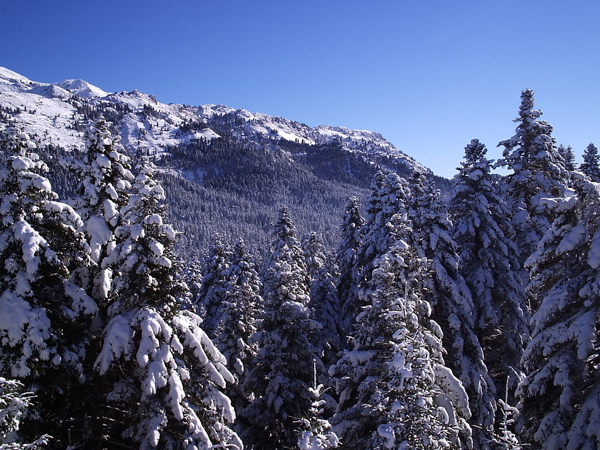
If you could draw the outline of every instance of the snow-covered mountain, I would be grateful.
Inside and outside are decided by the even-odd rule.
[[[97,111],[114,122],[121,135],[122,144],[132,152],[140,150],[152,154],[161,154],[170,147],[184,145],[199,139],[209,140],[220,136],[209,124],[218,124],[219,131],[223,132],[223,124],[227,125],[226,134],[245,140],[259,139],[280,140],[316,145],[325,145],[333,142],[340,143],[345,151],[363,154],[367,158],[378,156],[390,157],[411,167],[420,166],[412,159],[397,149],[376,132],[323,125],[311,127],[295,121],[240,109],[236,110],[223,105],[188,106],[177,104],[166,104],[158,102],[155,97],[135,90],[131,92],[109,93],[82,80],[71,79],[56,83],[45,83],[33,81],[10,70],[0,67],[0,110],[3,115],[0,128],[9,121],[20,125],[36,140],[43,144],[51,144],[68,149],[83,147],[85,126],[95,115],[90,112]]]
[[[337,244],[339,226],[346,200],[349,196],[366,197],[372,179],[377,170],[393,171],[405,177],[414,169],[423,170],[443,188],[447,180],[437,177],[383,138],[379,133],[324,125],[313,127],[292,120],[220,105],[191,106],[159,103],[154,96],[137,91],[109,93],[82,80],[71,79],[56,83],[36,82],[0,66],[0,132],[9,125],[20,125],[37,144],[41,155],[50,166],[50,178],[56,191],[65,198],[72,195],[78,181],[58,163],[60,157],[85,147],[85,133],[102,117],[112,123],[112,130],[120,135],[121,143],[136,161],[141,155],[154,155],[160,168],[167,193],[171,221],[182,232],[180,243],[184,252],[194,252],[207,246],[216,232],[229,237],[242,237],[256,249],[268,245],[271,223],[278,215],[278,208],[288,206],[301,235],[314,231],[320,233],[328,244]]]

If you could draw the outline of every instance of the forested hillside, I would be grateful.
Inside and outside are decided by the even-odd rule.
[[[80,122],[84,146],[66,148],[40,139],[46,116],[3,104],[0,179],[0,431],[3,448],[85,448],[313,450],[337,449],[597,449],[600,445],[600,391],[598,359],[600,236],[600,157],[593,143],[584,150],[584,164],[576,168],[572,149],[556,145],[551,125],[542,120],[531,90],[523,90],[514,135],[499,143],[504,149],[501,161],[489,161],[485,144],[474,138],[467,146],[451,190],[426,170],[369,133],[323,127],[316,130],[287,121],[216,107],[200,121],[182,121],[179,131],[196,137],[178,145],[140,133],[123,133],[124,126],[143,116],[148,130],[165,129],[173,116],[145,106],[141,111],[104,105],[108,94],[88,86],[93,103],[60,91],[56,85],[32,86],[12,76],[13,90],[21,96],[23,87],[74,102],[92,124]],[[144,94],[111,94],[132,101]],[[60,136],[77,144],[80,132]],[[510,175],[493,174],[495,166],[505,167]],[[162,140],[160,153],[150,144]]]

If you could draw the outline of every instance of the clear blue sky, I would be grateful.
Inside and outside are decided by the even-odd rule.
[[[2,0],[0,4],[0,64],[35,81],[52,82],[79,77],[109,92],[137,89],[156,96],[160,102],[194,105],[213,103],[281,116],[313,126],[323,124],[378,131],[397,147],[443,176],[452,177],[470,138],[477,137],[488,146],[490,158],[501,157],[496,143],[513,135],[521,90],[528,87],[536,91],[536,106],[544,111],[543,118],[553,125],[558,143],[572,146],[579,156],[590,141],[600,145],[600,0],[452,0],[343,0],[174,0],[170,1]]]

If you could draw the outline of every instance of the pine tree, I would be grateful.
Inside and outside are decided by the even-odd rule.
[[[105,303],[111,291],[112,269],[103,262],[111,253],[115,245],[114,232],[121,222],[119,210],[127,204],[133,176],[130,171],[129,158],[123,154],[123,150],[116,138],[111,135],[108,125],[104,120],[100,120],[87,136],[86,152],[82,160],[68,159],[63,162],[81,181],[74,205],[85,224],[85,231],[91,250],[91,258],[97,265],[90,271],[82,271],[78,276],[88,292],[99,304]]]
[[[346,350],[337,364],[330,369],[330,374],[337,378],[340,395],[340,406],[332,422],[346,449],[412,448],[416,449],[469,448],[471,430],[466,421],[470,415],[467,395],[461,384],[444,365],[440,327],[430,319],[431,307],[423,297],[424,278],[428,276],[427,261],[419,257],[404,239],[410,238],[411,231],[405,211],[400,210],[387,221],[385,228],[390,240],[394,240],[387,251],[373,262],[372,275],[359,294],[370,302],[356,319],[353,349]]]
[[[228,383],[234,383],[234,378],[226,367],[226,360],[201,328],[201,319],[193,313],[179,308],[178,299],[185,287],[178,283],[176,275],[178,264],[173,250],[176,234],[171,225],[165,223],[164,189],[154,181],[152,164],[145,164],[136,178],[129,204],[122,209],[122,224],[116,229],[117,243],[108,260],[114,268],[115,275],[108,316],[110,320],[104,331],[103,347],[95,362],[104,403],[97,406],[101,422],[96,424],[88,447],[138,445],[142,448],[175,448],[182,445],[188,449],[205,449],[218,445],[242,448],[241,441],[228,425],[235,421],[235,414],[228,397],[222,393]]]
[[[594,144],[590,143],[584,152],[583,157],[583,162],[580,166],[580,171],[589,177],[592,181],[596,182],[600,182],[600,157],[598,154],[598,150]]]
[[[561,144],[557,147],[558,154],[562,157],[564,166],[566,170],[571,172],[576,170],[575,156],[571,146],[565,146]]]
[[[309,411],[312,402],[306,388],[312,384],[312,365],[315,360],[319,371],[324,370],[314,343],[321,326],[310,318],[309,304],[309,280],[301,249],[296,237],[295,227],[289,217],[287,208],[283,208],[274,229],[270,255],[265,264],[263,280],[265,308],[257,338],[259,350],[252,364],[253,368],[246,381],[246,388],[254,393],[255,399],[242,415],[249,423],[244,440],[252,449],[280,449],[284,446],[296,446],[300,430],[297,421]]]
[[[325,450],[338,447],[340,442],[336,434],[331,431],[331,425],[328,420],[322,418],[324,411],[323,406],[328,402],[323,398],[327,388],[322,384],[317,384],[317,372],[316,363],[313,366],[313,385],[308,389],[312,403],[306,417],[299,420],[301,434],[298,443],[299,450]]]
[[[32,440],[43,434],[52,434],[57,444],[66,444],[67,429],[76,415],[74,402],[62,402],[65,395],[75,395],[85,377],[83,364],[90,336],[88,330],[92,316],[97,310],[97,304],[70,278],[76,266],[90,266],[89,250],[81,230],[83,225],[79,216],[71,207],[57,201],[49,181],[42,175],[48,169],[34,152],[35,146],[21,130],[11,129],[1,143],[8,156],[5,164],[0,169],[0,259],[3,263],[0,267],[0,376],[7,379],[16,378],[21,379],[28,391],[34,391],[38,397],[34,410],[21,430],[27,440]],[[58,418],[55,424],[46,419],[49,414]],[[63,406],[56,408],[59,397]]]
[[[537,243],[551,224],[553,217],[540,203],[541,198],[561,196],[565,187],[567,174],[563,159],[556,149],[555,139],[551,135],[553,129],[551,125],[540,119],[542,112],[534,109],[534,92],[526,88],[521,94],[521,104],[519,110],[519,117],[514,120],[517,124],[516,133],[512,138],[502,141],[497,146],[504,146],[503,155],[504,159],[500,161],[501,165],[513,172],[507,176],[508,192],[510,198],[517,244],[521,252],[521,263],[535,251]]]
[[[226,294],[226,273],[231,262],[232,253],[230,248],[224,243],[219,235],[215,235],[212,247],[202,266],[201,274],[202,278],[202,283],[198,294],[197,305],[197,311],[203,319],[204,329],[212,339],[215,335],[215,329],[220,320],[219,316],[223,299]]]
[[[302,248],[306,266],[311,285],[325,262],[326,255],[323,250],[323,242],[316,232],[312,232],[303,243]]]
[[[336,282],[339,276],[336,264],[332,255],[324,255],[325,260],[313,280],[310,292],[310,301],[309,306],[311,310],[311,316],[324,327],[319,335],[319,340],[317,346],[322,357],[323,364],[328,367],[337,361],[338,354],[343,348],[345,343],[342,332],[342,314],[337,293]]]
[[[353,319],[356,315],[356,311],[355,307],[356,301],[358,281],[357,252],[361,245],[363,227],[365,222],[360,213],[360,205],[357,197],[350,197],[347,202],[345,212],[340,230],[341,238],[336,250],[336,263],[340,273],[337,285],[337,291],[343,318],[341,324],[343,336],[349,335]]]
[[[460,272],[460,260],[455,243],[451,235],[452,226],[446,207],[439,199],[439,194],[433,187],[432,183],[419,172],[414,172],[409,181],[411,192],[409,215],[413,225],[411,243],[422,257],[428,260],[433,273],[429,280],[426,298],[433,307],[432,317],[443,329],[443,345],[447,355],[445,359],[446,364],[463,383],[469,397],[472,414],[470,423],[477,426],[473,431],[473,438],[476,447],[485,449],[491,439],[496,408],[494,384],[489,376],[480,342],[475,332],[474,305],[470,292]]]
[[[250,255],[247,251],[243,240],[239,239],[233,248],[231,264],[226,271],[224,295],[222,303],[217,313],[219,320],[215,328],[215,342],[219,349],[227,357],[229,369],[240,378],[245,373],[256,353],[256,344],[250,341],[257,329],[257,321],[265,304],[260,293],[262,284]]]
[[[252,366],[252,362],[258,350],[256,342],[251,339],[257,330],[258,320],[265,304],[260,293],[262,285],[250,255],[246,250],[244,242],[241,238],[234,246],[231,263],[226,272],[224,295],[219,309],[217,313],[219,320],[215,327],[214,336],[214,342],[217,347],[226,358],[228,368],[235,378],[236,382],[228,386],[225,392],[231,400],[236,411],[240,411],[248,406],[252,399],[251,394],[243,389],[243,383]]]
[[[540,307],[532,318],[532,338],[523,356],[523,363],[527,376],[518,389],[522,397],[523,435],[532,448],[547,449],[563,448],[570,450],[596,448],[600,447],[600,382],[598,378],[598,362],[600,358],[600,348],[597,337],[600,324],[600,311],[598,278],[600,265],[600,193],[597,185],[581,174],[574,173],[574,191],[567,191],[564,197],[543,200],[544,204],[553,210],[557,217],[539,244],[537,251],[526,261],[533,278],[528,288],[530,295],[538,300]]]
[[[506,380],[510,377],[516,384],[520,375],[520,360],[529,337],[528,324],[529,317],[525,301],[525,292],[517,275],[520,269],[518,249],[512,240],[514,234],[509,212],[497,190],[491,171],[491,163],[486,157],[487,149],[479,140],[475,139],[465,147],[465,156],[455,180],[456,184],[454,197],[450,200],[450,207],[454,220],[453,237],[459,250],[462,264],[460,270],[472,295],[474,306],[474,329],[483,347],[485,362],[498,393],[502,396],[506,389]]]
[[[377,172],[371,186],[371,194],[368,200],[367,209],[367,215],[363,229],[363,235],[362,242],[356,253],[355,284],[354,288],[356,292],[369,282],[373,269],[374,262],[385,253],[395,241],[387,226],[390,219],[401,209],[405,207],[405,203],[409,193],[407,183],[396,174],[392,173],[385,175],[381,172]],[[352,324],[368,302],[356,295],[354,303],[344,310],[345,318],[351,324],[349,330],[351,336],[353,334]]]
[[[317,343],[323,362],[327,368],[337,360],[337,353],[342,349],[341,329],[342,316],[337,293],[335,280],[339,278],[335,264],[331,255],[325,254],[322,241],[316,233],[311,233],[303,246],[303,253],[310,281],[309,289],[310,295],[309,307],[313,318],[323,326],[323,331],[320,335],[320,342]]]
[[[37,438],[34,443],[27,444],[19,443],[19,429],[21,425],[21,420],[33,403],[32,399],[34,397],[32,393],[23,392],[23,384],[16,380],[11,380],[0,377],[0,450],[37,450],[43,448],[52,438],[47,435]]]

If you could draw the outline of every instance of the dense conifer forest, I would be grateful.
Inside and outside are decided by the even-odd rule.
[[[310,143],[268,138],[251,146],[249,140],[227,135],[226,121],[240,120],[236,113],[206,122],[186,122],[182,134],[211,128],[220,138],[194,140],[184,147],[170,147],[163,155],[125,149],[114,123],[131,110],[93,107],[80,99],[77,107],[89,115],[85,148],[69,152],[56,145],[43,146],[13,121],[14,111],[2,110],[0,185],[0,449],[210,449],[299,450],[468,449],[482,450],[553,449],[585,450],[600,448],[599,312],[600,304],[600,157],[594,144],[588,145],[578,168],[571,148],[558,145],[535,103],[533,91],[522,91],[514,135],[497,144],[504,148],[500,161],[488,160],[486,145],[475,138],[467,144],[452,183],[435,177],[427,170],[378,153],[370,161],[335,142]],[[498,166],[507,169],[508,176],[493,173]],[[147,107],[148,120],[160,113]]]

